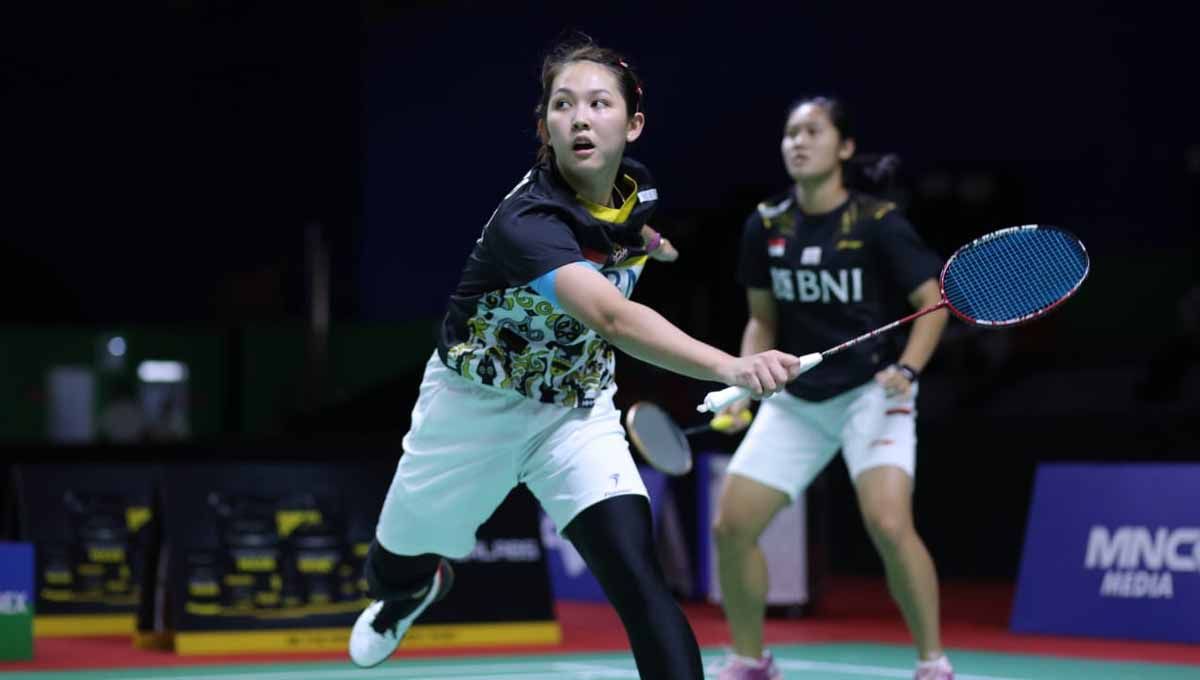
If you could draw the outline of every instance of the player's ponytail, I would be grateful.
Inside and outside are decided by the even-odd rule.
[[[879,154],[857,153],[843,164],[845,184],[859,190],[886,195],[893,193],[901,162],[899,155],[889,153]]]

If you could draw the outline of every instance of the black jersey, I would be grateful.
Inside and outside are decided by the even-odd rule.
[[[567,264],[583,262],[597,269],[629,297],[647,259],[640,232],[656,205],[657,191],[646,168],[629,158],[622,162],[616,189],[624,200],[620,208],[599,207],[576,195],[550,162],[538,165],[501,201],[469,256],[438,335],[438,352],[445,365],[473,382],[517,392],[540,402],[587,408],[614,378],[615,356],[611,344],[560,308],[546,275]]]
[[[776,348],[797,355],[826,350],[904,316],[907,296],[926,280],[939,277],[941,263],[938,257],[923,243],[910,223],[899,214],[892,203],[855,192],[837,209],[823,215],[804,215],[790,192],[761,203],[745,222],[738,279],[745,287],[772,290],[778,312]],[[788,385],[788,392],[808,401],[825,400],[870,380],[874,373],[899,357],[899,336],[883,334],[841,352]]]

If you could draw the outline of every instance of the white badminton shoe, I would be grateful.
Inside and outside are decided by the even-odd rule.
[[[783,675],[774,662],[772,655],[769,651],[764,651],[762,658],[756,661],[730,653],[718,674],[718,680],[783,680]]]
[[[954,674],[953,669],[946,656],[944,655],[935,660],[926,662],[919,662],[914,676],[914,680],[954,680]]]
[[[454,575],[449,562],[442,558],[424,597],[415,597],[404,600],[385,601],[377,600],[370,605],[360,614],[352,630],[349,645],[349,654],[353,663],[362,668],[370,668],[383,662],[394,652],[414,622],[431,604],[445,597],[453,585]]]

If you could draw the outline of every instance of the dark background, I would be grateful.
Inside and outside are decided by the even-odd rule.
[[[541,54],[564,29],[578,28],[628,55],[645,80],[647,133],[630,149],[659,179],[661,203],[655,223],[683,252],[678,264],[651,266],[636,295],[696,336],[734,351],[745,319],[744,299],[733,278],[739,226],[757,201],[788,186],[777,147],[788,102],[807,93],[843,95],[858,119],[860,151],[897,153],[904,161],[892,192],[926,240],[944,256],[978,233],[1020,223],[1058,224],[1081,236],[1093,257],[1093,273],[1076,298],[1052,316],[1020,329],[983,333],[954,322],[922,382],[917,510],[920,527],[947,578],[1014,578],[1034,466],[1046,460],[1196,460],[1200,455],[1196,335],[1184,296],[1197,282],[1197,225],[1200,220],[1200,118],[1189,17],[1139,3],[943,3],[663,4],[611,2],[567,8],[539,3],[434,2],[294,3],[243,0],[163,0],[155,3],[83,4],[0,10],[0,52],[4,78],[0,156],[6,191],[0,210],[0,349],[16,329],[142,327],[169,333],[211,333],[227,356],[217,386],[194,406],[225,413],[206,439],[366,439],[399,444],[436,318],[485,219],[534,160],[533,118]],[[408,343],[378,342],[371,352],[275,352],[262,328],[305,329],[313,296],[306,275],[305,230],[317,226],[330,255],[333,333],[407,330]],[[845,469],[836,461],[813,489],[829,565],[836,571],[877,573],[880,567],[858,522]],[[691,405],[710,387],[621,358],[621,405],[650,397],[691,425]],[[300,400],[253,392],[256,366],[271,360],[279,372],[312,375],[314,361],[326,362]],[[349,354],[365,378],[339,382],[338,361]],[[697,449],[732,450],[734,441],[714,436],[695,441]],[[253,429],[253,407],[274,413],[270,428]],[[38,399],[36,390],[12,390],[12,404]]]

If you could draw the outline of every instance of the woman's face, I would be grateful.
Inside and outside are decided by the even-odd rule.
[[[853,140],[843,140],[824,107],[816,104],[806,103],[793,110],[786,124],[781,146],[784,163],[790,176],[797,182],[825,178],[840,168],[841,162],[850,158],[854,150]]]
[[[567,64],[553,81],[544,125],[559,167],[566,174],[582,178],[597,175],[614,174],[621,161],[626,144],[635,140],[640,134],[645,120],[640,111],[632,117],[627,116],[626,105],[617,76],[606,66],[590,61],[578,61]]]

